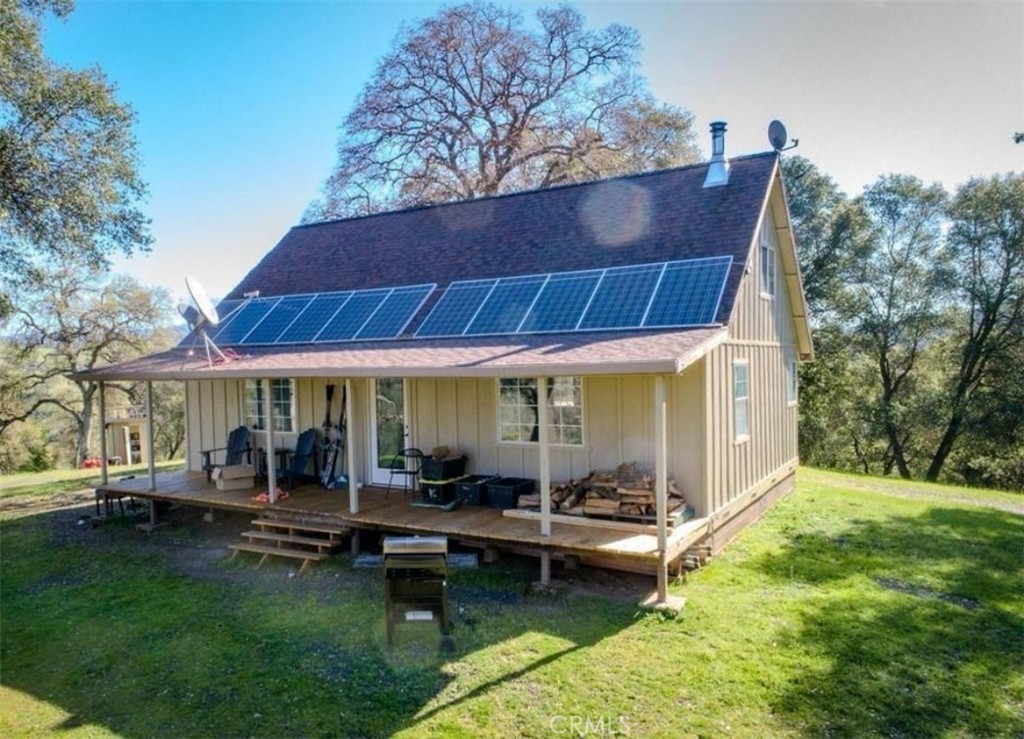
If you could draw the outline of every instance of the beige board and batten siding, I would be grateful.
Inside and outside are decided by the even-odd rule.
[[[414,444],[428,453],[435,446],[445,445],[465,452],[469,458],[467,472],[539,479],[539,453],[537,444],[499,442],[497,413],[497,381],[489,378],[410,379],[411,433]],[[594,470],[613,469],[622,463],[634,461],[649,469],[654,469],[653,377],[640,375],[586,376],[582,379],[584,427],[583,446],[553,445],[550,451],[551,479],[553,484],[584,477]],[[703,362],[699,362],[668,381],[669,423],[669,473],[700,513],[704,483],[703,386]]]
[[[786,273],[781,254],[781,244],[776,236],[776,223],[784,218],[784,202],[776,183],[761,228],[764,234],[775,241],[776,278],[775,293],[771,296],[762,295],[760,230],[750,252],[749,267],[741,283],[735,303],[727,341],[712,351],[706,359],[705,388],[709,407],[706,419],[707,469],[706,513],[713,513],[797,458],[797,407],[787,396],[788,362],[798,356],[796,334]],[[733,370],[736,360],[747,360],[749,382],[749,437],[737,441],[734,425]]]
[[[188,471],[202,470],[202,450],[224,447],[231,430],[245,423],[244,380],[198,380],[185,382],[187,414],[186,437]],[[293,404],[295,423],[293,433],[274,432],[274,441],[277,448],[294,448],[298,435],[310,427],[321,428],[326,410],[326,385],[331,382],[336,386],[331,411],[331,423],[337,425],[344,380],[340,378],[296,378]],[[347,398],[349,420],[355,418],[360,427],[365,427],[369,417],[364,398],[367,392],[364,380],[353,380],[353,397]],[[361,433],[358,431],[350,437],[356,445],[356,458],[361,465],[366,453]],[[264,432],[256,430],[252,444],[257,447],[265,447]],[[356,475],[364,480],[363,470],[359,468]]]

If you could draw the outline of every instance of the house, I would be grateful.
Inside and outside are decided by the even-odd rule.
[[[797,363],[814,357],[777,151],[725,159],[725,124],[712,124],[715,157],[708,163],[598,181],[293,227],[219,304],[220,325],[207,327],[212,342],[240,358],[210,363],[195,335],[177,349],[88,373],[95,380],[185,381],[187,400],[187,468],[201,470],[201,450],[223,445],[229,429],[247,423],[264,449],[293,445],[298,431],[319,425],[326,412],[326,386],[345,387],[348,402],[346,468],[353,483],[339,514],[360,526],[361,500],[389,479],[392,454],[404,447],[454,446],[469,455],[469,471],[535,479],[546,504],[551,485],[633,460],[656,473],[657,525],[616,528],[617,541],[594,547],[619,554],[628,539],[647,540],[663,598],[668,567],[697,542],[720,544],[792,486],[797,460]],[[544,504],[529,523],[529,546],[540,553],[543,580],[560,548],[551,533],[570,524]],[[696,516],[687,534],[667,528],[666,481],[683,491]],[[607,521],[571,522],[583,533],[615,528]],[[548,404],[536,402],[541,387],[547,387]]]

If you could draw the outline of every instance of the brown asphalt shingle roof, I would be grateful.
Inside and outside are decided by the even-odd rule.
[[[775,152],[731,159],[731,178],[726,186],[703,189],[707,164],[574,185],[293,227],[226,297],[239,298],[251,290],[270,296],[434,283],[440,288],[459,280],[601,268],[725,255],[733,257],[716,322],[727,325],[775,170]],[[82,374],[95,379],[184,379],[211,377],[388,376],[526,376],[570,374],[667,373],[678,372],[725,338],[726,328],[709,328],[436,339],[414,339],[303,346],[240,347],[243,360],[208,367],[201,343],[192,357],[182,348]],[[439,290],[411,323],[414,328],[431,308]]]
[[[726,186],[704,189],[707,163],[593,182],[293,227],[226,297],[240,299],[245,292],[259,290],[261,297],[430,283],[443,287],[453,281],[620,266],[732,254],[733,262],[718,314],[718,323],[727,323],[778,156],[774,152],[731,159],[731,179]]]

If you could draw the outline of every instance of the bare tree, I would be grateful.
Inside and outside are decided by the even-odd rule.
[[[636,71],[639,40],[635,30],[615,24],[599,31],[587,30],[583,16],[570,6],[537,10],[537,28],[529,29],[518,11],[488,3],[474,2],[452,7],[398,33],[392,51],[383,58],[344,123],[338,149],[338,163],[323,187],[323,199],[310,205],[305,218],[311,220],[365,213],[420,203],[469,198],[693,162],[696,158],[690,113],[657,103]]]
[[[103,281],[100,274],[78,265],[66,265],[45,275],[22,300],[16,300],[14,313],[9,322],[16,366],[7,368],[0,378],[0,434],[16,422],[26,419],[44,406],[56,406],[73,418],[77,429],[77,465],[84,457],[89,447],[99,383],[91,380],[75,379],[71,381],[78,392],[71,397],[54,389],[68,375],[144,354],[154,349],[151,340],[155,327],[160,325],[168,313],[168,298],[162,291],[145,288],[131,278],[122,276]],[[127,388],[111,385],[125,392]]]

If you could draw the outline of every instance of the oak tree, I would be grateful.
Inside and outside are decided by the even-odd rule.
[[[370,213],[390,208],[483,196],[694,162],[696,157],[690,113],[656,101],[637,71],[640,43],[634,29],[616,24],[590,31],[579,11],[566,5],[536,11],[536,24],[528,25],[518,10],[482,1],[448,7],[415,25],[403,27],[343,123],[336,166],[324,185],[322,199],[310,205],[306,220]]]
[[[117,101],[113,87],[98,68],[72,70],[45,58],[40,37],[40,21],[48,11],[63,19],[73,10],[73,0],[0,0],[0,278],[8,287],[20,284],[43,264],[74,258],[96,266],[105,265],[110,255],[149,249],[148,220],[137,206],[146,189],[138,174],[138,157],[132,129],[134,115],[130,107]],[[0,288],[0,317],[11,310],[10,295]]]

